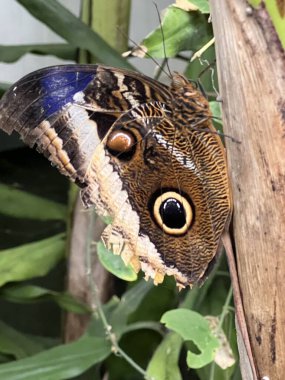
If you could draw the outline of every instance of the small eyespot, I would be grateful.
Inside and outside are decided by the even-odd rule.
[[[136,143],[136,139],[134,135],[129,131],[120,129],[111,132],[108,137],[106,143],[106,147],[109,153],[114,156],[121,160],[130,160],[135,153]]]
[[[192,223],[193,219],[193,209],[190,203],[186,198],[186,197],[175,191],[167,191],[162,194],[159,194],[155,200],[153,206],[153,216],[156,222],[161,228],[165,233],[172,235],[183,235],[188,230]]]

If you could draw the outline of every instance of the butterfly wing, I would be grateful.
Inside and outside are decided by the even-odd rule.
[[[197,130],[191,130],[189,122],[197,117],[196,113],[181,116],[180,109],[178,116],[161,102],[153,102],[135,107],[116,121],[94,154],[92,179],[96,177],[94,185],[83,190],[83,200],[96,204],[97,209],[106,210],[114,217],[112,224],[107,227],[103,234],[104,243],[114,251],[121,254],[126,263],[131,263],[136,270],[142,269],[148,277],[153,278],[155,283],[160,283],[166,274],[175,277],[177,285],[181,287],[203,281],[220,247],[221,234],[227,227],[231,212],[231,198],[227,174],[227,170],[223,145],[211,124],[210,120],[206,118]],[[133,142],[127,156],[124,149],[115,151],[110,143],[114,137],[124,134],[132,134]],[[199,103],[204,100],[198,98]],[[191,111],[191,107],[186,108]]]
[[[96,147],[118,116],[141,103],[155,99],[160,100],[164,99],[168,96],[166,87],[151,79],[137,73],[96,65],[68,65],[45,68],[28,75],[11,87],[1,100],[0,107],[0,128],[10,134],[14,131],[19,133],[22,140],[30,146],[36,146],[38,151],[42,153],[64,174],[82,186],[86,186],[86,174]]]
[[[103,236],[105,244],[118,253],[137,270],[142,268],[147,277],[152,277],[156,283],[161,282],[165,274],[174,276],[180,287],[200,281],[204,276],[219,247],[221,234],[227,225],[231,211],[231,203],[223,144],[216,135],[210,121],[210,113],[207,102],[184,78],[176,76],[171,89],[141,74],[97,65],[73,65],[47,68],[28,75],[13,86],[0,101],[0,128],[9,133],[16,131],[27,144],[37,147],[62,173],[78,183],[82,187],[81,194],[85,206],[95,205],[100,214],[110,214],[114,222],[105,229]]]

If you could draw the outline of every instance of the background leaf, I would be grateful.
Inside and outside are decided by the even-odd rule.
[[[202,13],[209,14],[210,12],[209,5],[209,1],[207,0],[176,0],[176,6],[186,10],[190,8],[190,10],[194,8],[198,10]]]
[[[211,27],[206,18],[199,12],[187,12],[174,6],[169,6],[166,11],[161,25],[155,31],[151,33],[140,43],[140,47],[133,49],[132,53],[136,56],[144,57],[143,51],[146,50],[149,55],[156,58],[164,58],[166,52],[166,57],[173,57],[183,50],[195,51],[200,49],[204,44],[210,40],[211,36]],[[161,28],[163,28],[163,32],[165,48],[165,53],[163,48],[162,39]]]
[[[271,18],[276,31],[283,47],[284,50],[285,48],[285,6],[284,1],[279,1],[265,0],[266,7]]]
[[[125,265],[120,255],[115,255],[110,251],[106,248],[102,242],[97,243],[97,252],[99,259],[101,263],[106,269],[107,270],[119,278],[126,281],[134,281],[137,279],[137,275],[134,271],[130,265]]]
[[[67,41],[73,46],[78,48],[85,49],[91,53],[96,58],[97,62],[105,63],[111,66],[123,67],[131,69],[133,68],[126,60],[106,43],[102,38],[68,10],[55,0],[51,0],[47,1],[43,0],[16,0],[22,5],[35,17],[39,20],[43,22],[59,35]]]
[[[16,358],[19,359],[38,353],[44,349],[41,344],[38,343],[33,340],[25,335],[19,332],[13,328],[2,321],[0,321],[0,352],[6,354],[11,355]]]
[[[10,363],[4,364],[0,366],[0,378],[7,380],[60,380],[72,378],[80,374],[93,365],[104,359],[111,353],[111,344],[104,339],[96,338],[84,337],[75,342],[50,349],[33,356]]]
[[[43,276],[64,256],[65,246],[64,234],[58,234],[58,235],[36,242],[5,250],[0,251],[0,286],[6,283],[11,282],[24,280],[32,278],[36,276]]]
[[[3,298],[12,302],[25,303],[29,303],[38,301],[43,300],[51,300],[55,302],[63,309],[71,312],[76,313],[86,314],[91,312],[89,307],[81,302],[77,300],[68,293],[62,293],[54,291],[49,290],[38,286],[32,285],[18,285],[4,288],[2,292],[0,293]]]
[[[67,213],[67,207],[62,204],[19,190],[12,186],[0,184],[0,200],[1,208],[0,212],[3,214],[19,218],[31,219],[46,220],[65,220]]]
[[[116,308],[110,316],[110,323],[113,327],[114,331],[115,331],[119,338],[127,323],[128,318],[138,307],[145,296],[148,292],[153,286],[152,282],[148,282],[141,280],[125,293],[122,297],[120,302]]]
[[[181,337],[177,334],[173,333],[169,333],[158,347],[155,352],[148,366],[147,370],[147,374],[152,378],[156,380],[167,380],[169,379],[182,380],[180,370],[178,364],[180,351],[182,346],[183,341]]]
[[[66,60],[75,60],[77,51],[75,47],[67,44],[36,44],[32,45],[0,45],[0,58],[2,62],[11,63],[16,61],[26,54],[29,53],[40,55],[53,55],[59,58]]]
[[[10,83],[2,83],[4,82],[0,83],[0,97],[2,97],[5,92],[11,85]]]
[[[190,368],[200,368],[213,361],[216,350],[219,346],[219,343],[217,339],[212,333],[207,320],[198,313],[191,310],[183,309],[172,310],[167,312],[161,317],[161,322],[165,323],[166,327],[176,332],[186,341],[192,341],[197,346],[200,351],[198,355],[188,350],[187,355],[187,363]]]

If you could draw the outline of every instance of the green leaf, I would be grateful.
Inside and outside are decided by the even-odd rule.
[[[123,261],[120,255],[115,255],[110,251],[106,248],[102,242],[97,243],[97,252],[99,259],[101,263],[105,268],[107,270],[113,274],[117,277],[122,279],[126,281],[134,281],[137,279],[137,275],[130,265],[126,265]]]
[[[5,83],[1,82],[0,85],[0,96],[1,98],[6,91],[7,90],[11,87],[11,84],[9,83]]]
[[[16,0],[24,7],[35,17],[67,41],[73,46],[79,48],[88,50],[96,59],[99,62],[118,67],[124,67],[130,69],[134,69],[126,60],[106,43],[97,33],[93,31],[85,24],[57,1],[55,0]]]
[[[276,31],[283,47],[285,50],[285,5],[283,1],[279,1],[265,0],[266,7],[271,18]]]
[[[209,2],[208,0],[186,0],[182,1],[176,1],[176,6],[180,8],[185,10],[194,11],[199,10],[201,13],[208,14],[210,13]]]
[[[213,120],[214,124],[214,125],[219,132],[222,132],[222,124],[223,126],[222,120],[221,107],[220,102],[215,101],[211,101],[209,102],[211,111],[214,118]]]
[[[0,61],[8,63],[14,62],[21,58],[24,54],[30,53],[40,55],[52,55],[65,60],[76,60],[77,49],[73,46],[66,44],[60,43],[62,44],[45,44],[23,45],[0,45]]]
[[[18,359],[22,359],[23,358],[37,353],[43,350],[43,346],[21,333],[16,330],[2,321],[0,321],[0,352],[6,354],[11,355]]]
[[[182,309],[172,310],[167,312],[161,317],[161,322],[165,323],[166,327],[176,332],[186,341],[192,341],[200,351],[199,355],[187,350],[187,363],[190,368],[200,368],[213,361],[215,356],[216,351],[219,347],[219,342],[210,329],[208,321],[198,313],[190,310],[180,308]]]
[[[144,56],[143,50],[146,50],[149,55],[158,58],[165,58],[165,54],[166,52],[166,57],[173,57],[181,51],[185,50],[198,51],[203,45],[209,41],[212,36],[211,28],[205,16],[198,12],[187,12],[174,6],[169,6],[163,19],[161,27],[160,26],[140,43],[140,47],[133,49],[133,55]],[[162,40],[161,28],[163,29],[165,52],[164,51]]]
[[[7,380],[59,380],[72,378],[79,375],[84,372],[93,365],[105,359],[111,353],[111,344],[105,340],[107,339],[95,338],[91,338],[85,336],[77,341],[69,344],[59,346],[45,351],[33,356],[19,360],[15,362],[0,365],[0,378]]]
[[[152,287],[152,283],[141,280],[123,295],[118,305],[112,313],[109,321],[112,326],[114,331],[117,335],[118,340],[123,332],[127,323],[128,318],[138,307],[145,296]]]
[[[35,302],[41,300],[51,300],[57,303],[61,308],[66,310],[70,312],[84,314],[91,312],[87,305],[84,304],[67,293],[61,293],[54,291],[49,290],[38,286],[30,285],[19,285],[17,286],[7,287],[1,292],[1,296],[8,300],[12,302],[27,303]]]
[[[214,117],[221,118],[221,109],[220,102],[215,101],[211,101],[209,102],[211,111]]]
[[[261,2],[261,0],[249,0],[249,2],[252,6],[257,7]]]
[[[168,379],[182,380],[182,379],[178,364],[180,351],[183,341],[181,337],[177,334],[173,333],[168,333],[156,350],[151,360],[148,365],[147,372],[148,376],[153,379],[158,380],[170,380]]]
[[[6,215],[19,218],[31,219],[46,220],[65,220],[67,213],[67,209],[65,205],[31,194],[21,190],[16,189],[12,186],[0,184],[0,200],[1,208],[0,213]]]
[[[9,282],[20,281],[40,276],[46,275],[53,266],[64,256],[65,248],[65,238],[64,234],[59,234],[50,238],[44,239],[40,241],[27,244],[18,247],[0,251],[0,286]]]
[[[142,329],[147,330],[151,330],[155,331],[163,336],[164,334],[163,330],[162,332],[161,324],[159,322],[145,321],[141,321],[143,322],[138,322],[132,323],[128,325],[124,328],[123,333],[125,333]]]
[[[272,22],[274,26],[282,45],[283,49],[285,49],[285,9],[284,2],[282,1],[265,0],[264,2],[267,10],[272,20]],[[256,8],[260,6],[261,2],[261,0],[249,0],[249,2],[252,6]]]

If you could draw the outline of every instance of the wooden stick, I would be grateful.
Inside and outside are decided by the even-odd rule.
[[[284,380],[285,374],[285,153],[285,56],[269,16],[263,4],[257,9],[250,8],[246,0],[210,0],[216,43],[219,80],[225,133],[241,141],[239,145],[227,139],[226,143],[230,175],[232,183],[234,206],[233,231],[236,253],[238,276],[249,339],[256,367],[258,379]],[[241,366],[245,365],[241,357]]]

